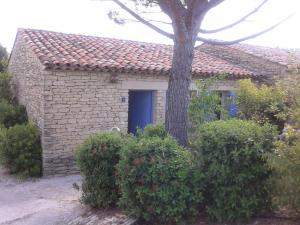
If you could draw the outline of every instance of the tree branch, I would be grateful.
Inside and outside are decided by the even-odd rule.
[[[156,20],[148,19],[150,20],[143,18],[148,22],[158,23],[166,25],[172,25],[172,23],[164,21]],[[121,19],[125,22],[128,22],[139,23],[142,22],[136,19]]]
[[[149,19],[150,20],[146,19],[145,18],[146,21],[155,23],[159,23],[167,25],[172,25],[172,23],[170,22],[163,21],[159,20]]]
[[[287,17],[270,27],[257,33],[241,38],[235,40],[229,41],[220,41],[209,39],[208,39],[201,37],[197,37],[196,40],[199,41],[210,44],[215,45],[229,45],[234,44],[254,38],[264,34],[274,29],[292,17],[295,14],[292,14]],[[121,2],[118,0],[111,0],[114,2],[131,15],[136,19],[155,31],[173,40],[174,40],[174,34],[165,31],[149,22],[145,19],[140,16]],[[213,7],[221,3],[224,0],[211,0],[210,3],[210,7]]]
[[[136,13],[132,10],[129,8],[124,4],[118,0],[111,0],[114,2],[118,5],[124,10],[130,14],[132,16],[141,22],[157,32],[171,39],[173,39],[174,35],[169,33],[154,25],[143,18]]]
[[[208,7],[207,11],[215,7],[224,1],[225,0],[210,0],[208,3]]]
[[[202,42],[214,45],[230,45],[245,41],[251,39],[252,39],[259,36],[264,34],[274,29],[289,19],[294,15],[292,14],[290,15],[284,19],[270,27],[257,33],[251,35],[238,39],[230,41],[218,41],[210,39],[208,39],[201,37],[197,37],[197,41],[202,41]]]
[[[207,34],[216,33],[221,31],[226,30],[235,26],[243,22],[252,15],[259,11],[268,1],[269,0],[264,0],[262,3],[249,13],[245,15],[245,16],[233,23],[223,27],[211,30],[199,29],[199,32],[203,34]]]

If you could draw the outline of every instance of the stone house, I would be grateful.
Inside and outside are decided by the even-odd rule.
[[[19,28],[9,62],[9,71],[13,76],[14,90],[19,103],[25,105],[30,119],[34,121],[40,129],[43,152],[43,175],[63,174],[76,172],[73,156],[75,146],[82,142],[88,135],[117,127],[123,132],[135,132],[136,126],[142,127],[149,123],[164,121],[167,84],[171,64],[172,46],[79,35]],[[225,96],[235,88],[236,79],[251,78],[258,81],[271,81],[275,75],[284,76],[288,69],[288,59],[281,56],[274,59],[251,51],[259,47],[245,45],[219,46],[201,45],[196,48],[195,57],[193,65],[193,80],[221,74],[227,74],[227,80],[217,84],[214,88]],[[194,82],[190,89],[195,89]]]

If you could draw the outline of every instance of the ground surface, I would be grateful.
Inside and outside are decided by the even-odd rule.
[[[42,178],[33,180],[21,181],[7,174],[6,171],[0,168],[0,225],[86,225],[84,224],[93,225],[129,225],[134,221],[129,219],[125,215],[118,211],[110,212],[94,212],[81,205],[79,201],[80,192],[76,190],[72,187],[74,183],[80,184],[81,180],[80,175],[74,175],[62,177]]]
[[[79,192],[72,188],[72,184],[75,182],[80,182],[80,176],[76,175],[65,177],[57,177],[49,179],[44,178],[26,181],[20,181],[12,176],[8,176],[4,170],[0,168],[0,225],[53,225],[64,220],[69,220],[73,217],[81,213],[82,209],[78,201]]]
[[[253,219],[252,221],[245,224],[238,224],[241,225],[300,225],[300,220],[292,219],[288,219],[270,218],[260,218],[258,219]],[[199,220],[195,225],[222,225],[224,224],[220,224],[208,223],[204,218],[203,220]],[[230,224],[226,224],[224,225],[228,225]]]
[[[100,211],[96,211],[90,210],[80,204],[79,200],[80,192],[72,188],[73,183],[80,184],[81,180],[80,176],[76,175],[61,177],[44,178],[24,181],[20,181],[13,177],[8,175],[4,170],[0,168],[0,225],[133,225],[134,220],[127,218],[120,210]],[[255,219],[247,225],[300,225],[300,220],[291,220],[270,218],[268,219]],[[210,225],[205,219],[200,219],[195,225]]]

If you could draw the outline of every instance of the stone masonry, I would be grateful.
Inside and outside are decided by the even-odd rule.
[[[110,83],[111,74],[104,74],[80,72],[53,72],[45,72],[44,103],[44,126],[43,130],[44,168],[44,174],[72,173],[76,171],[73,161],[73,154],[76,146],[81,143],[89,134],[105,131],[109,131],[114,127],[120,128],[122,132],[127,132],[128,112],[128,97],[129,89],[123,88],[122,83],[126,81],[142,79],[145,80],[145,77],[128,75],[120,75],[119,80],[115,83]],[[155,99],[157,101],[154,113],[154,121],[161,121],[164,115],[163,102],[164,97],[162,91],[156,91]],[[154,79],[149,77],[149,82]],[[125,98],[125,102],[122,102],[122,98]]]

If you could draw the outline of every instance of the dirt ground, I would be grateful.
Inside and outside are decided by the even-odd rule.
[[[74,183],[81,185],[81,175],[73,175],[69,176],[44,178],[21,181],[10,175],[2,168],[0,166],[0,225],[88,225],[130,225],[135,221],[128,218],[119,210],[107,211],[93,211],[82,205],[79,203],[80,192],[72,187]]]
[[[0,225],[53,225],[65,220],[70,220],[74,217],[78,216],[83,210],[83,209],[78,200],[79,196],[79,192],[72,188],[72,184],[75,182],[80,182],[80,176],[76,175],[65,177],[44,178],[25,181],[21,181],[12,176],[9,176],[5,170],[0,168]]]
[[[247,223],[239,224],[242,225],[300,225],[300,219],[295,219],[271,218],[257,218]],[[205,219],[201,219],[194,225],[230,225],[228,224],[216,224],[207,222],[207,220]]]
[[[34,179],[25,181],[21,181],[12,176],[8,175],[7,172],[0,167],[0,225],[134,225],[134,220],[127,218],[119,209],[108,211],[96,211],[90,210],[86,207],[82,206],[79,201],[80,193],[72,187],[74,183],[81,184],[81,177],[78,175],[74,175],[62,177],[57,177]],[[246,225],[300,225],[300,220],[295,220],[271,218],[255,219]],[[218,225],[207,222],[207,220],[200,218],[195,225]]]

